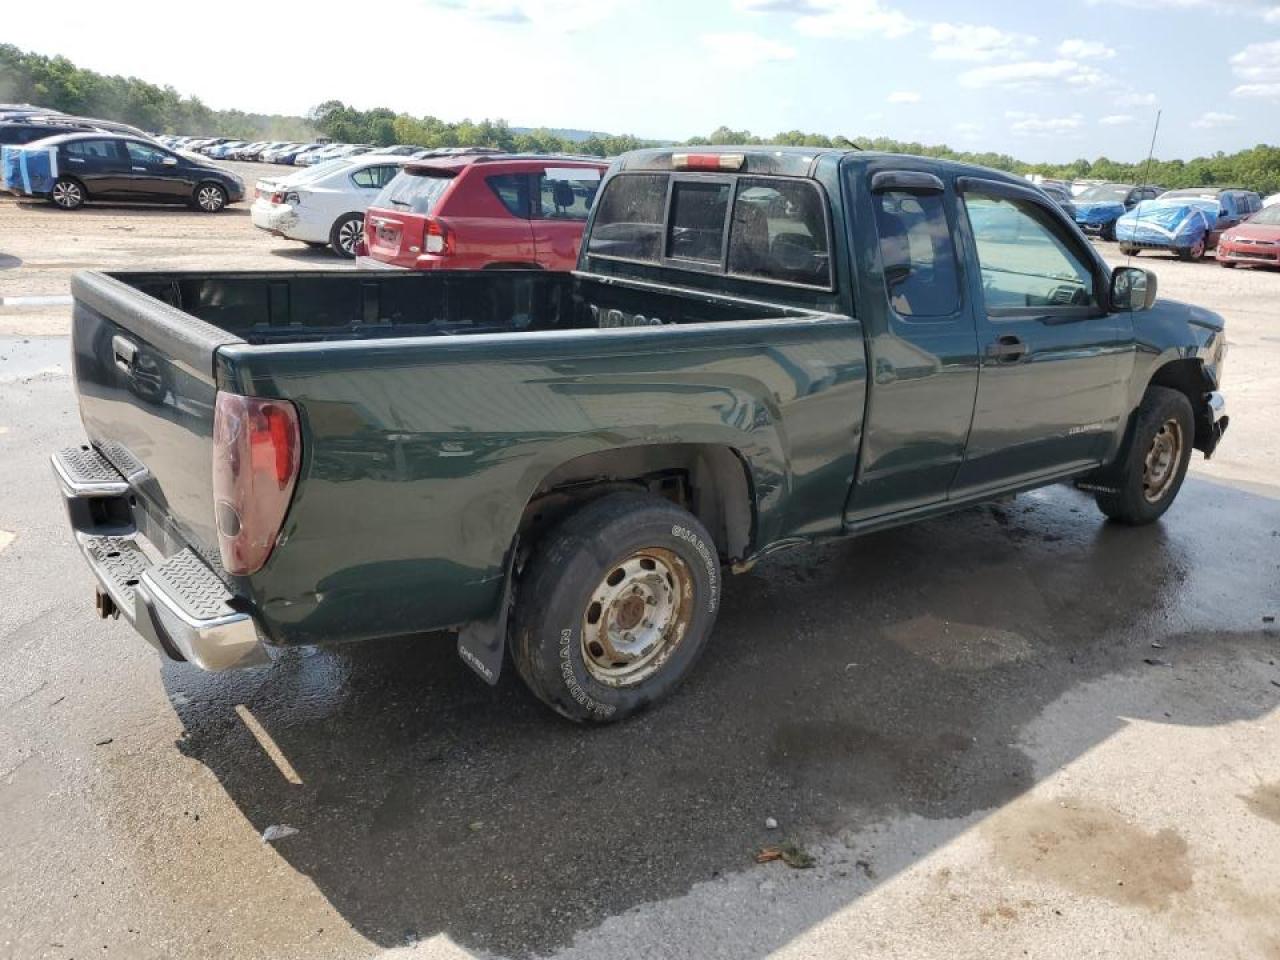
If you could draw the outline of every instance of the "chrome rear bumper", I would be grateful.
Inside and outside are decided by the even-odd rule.
[[[95,448],[83,446],[60,451],[52,457],[52,466],[59,483],[78,544],[98,582],[97,608],[102,616],[122,616],[160,652],[173,660],[186,661],[210,671],[257,665],[270,660],[252,616],[197,553],[188,547],[164,558],[134,524],[130,497],[131,483]]]

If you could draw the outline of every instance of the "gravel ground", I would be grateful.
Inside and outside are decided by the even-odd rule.
[[[567,726],[532,701],[510,675],[490,690],[459,662],[449,638],[292,652],[261,670],[213,676],[159,661],[125,624],[95,619],[89,574],[73,545],[45,462],[49,451],[81,439],[66,361],[66,306],[0,306],[0,489],[0,662],[0,957],[271,958],[834,958],[1280,958],[1280,634],[1280,518],[1279,275],[1145,257],[1167,296],[1196,301],[1228,317],[1230,432],[1212,463],[1197,459],[1177,504],[1159,525],[1134,531],[1103,524],[1088,497],[1063,486],[899,530],[776,557],[727,582],[718,632],[694,677],[671,702],[625,726],[588,732]],[[181,211],[94,207],[75,215],[0,199],[0,295],[65,295],[68,275],[78,267],[331,268],[341,261],[253,231],[243,208],[212,217]],[[752,862],[762,846],[794,842],[815,858],[812,870]],[[262,831],[282,824],[298,833],[263,843]]]

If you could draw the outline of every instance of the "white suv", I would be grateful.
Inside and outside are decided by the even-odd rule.
[[[359,156],[331,160],[280,178],[261,179],[257,182],[251,213],[254,226],[277,236],[300,241],[314,247],[328,246],[339,256],[350,258],[355,256],[355,244],[361,238],[365,210],[384,185],[394,178],[409,157],[363,154]]]

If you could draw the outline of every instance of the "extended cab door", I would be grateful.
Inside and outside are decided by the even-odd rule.
[[[1057,210],[1036,192],[1001,181],[962,177],[959,181],[970,230],[971,294],[979,306],[978,337],[981,365],[973,423],[965,459],[957,477],[953,495],[962,497],[1089,467],[1103,458],[1126,410],[1126,383],[1133,361],[1133,327],[1127,314],[1108,314],[1104,308],[1107,270]]]
[[[548,167],[533,176],[531,219],[536,255],[539,265],[546,269],[558,271],[571,271],[576,265],[586,219],[601,179],[600,171],[593,167]]]
[[[852,217],[853,248],[876,252],[856,268],[868,276],[857,308],[867,333],[870,382],[857,480],[845,517],[852,523],[944,501],[963,459],[978,385],[978,363],[974,313],[955,239],[959,212],[953,192],[932,172],[897,169],[875,169],[860,183],[863,167],[850,167],[845,184],[848,208],[865,212],[869,194],[873,215]]]

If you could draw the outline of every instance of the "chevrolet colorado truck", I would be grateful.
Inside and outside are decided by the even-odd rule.
[[[688,673],[713,632],[724,578],[781,549],[901,524],[1066,480],[1094,493],[1103,514],[1122,525],[1154,522],[1176,498],[1194,448],[1210,456],[1228,424],[1219,384],[1225,351],[1223,318],[1194,306],[1156,298],[1155,275],[1129,266],[1111,270],[1051,199],[1021,180],[989,169],[907,156],[805,149],[642,150],[616,159],[600,187],[575,271],[81,273],[74,278],[73,366],[87,442],[52,457],[76,538],[96,577],[98,611],[126,619],[165,656],[211,670],[263,663],[280,647],[456,631],[459,656],[491,684],[507,659],[541,700],[576,722],[616,721],[667,695]]]

